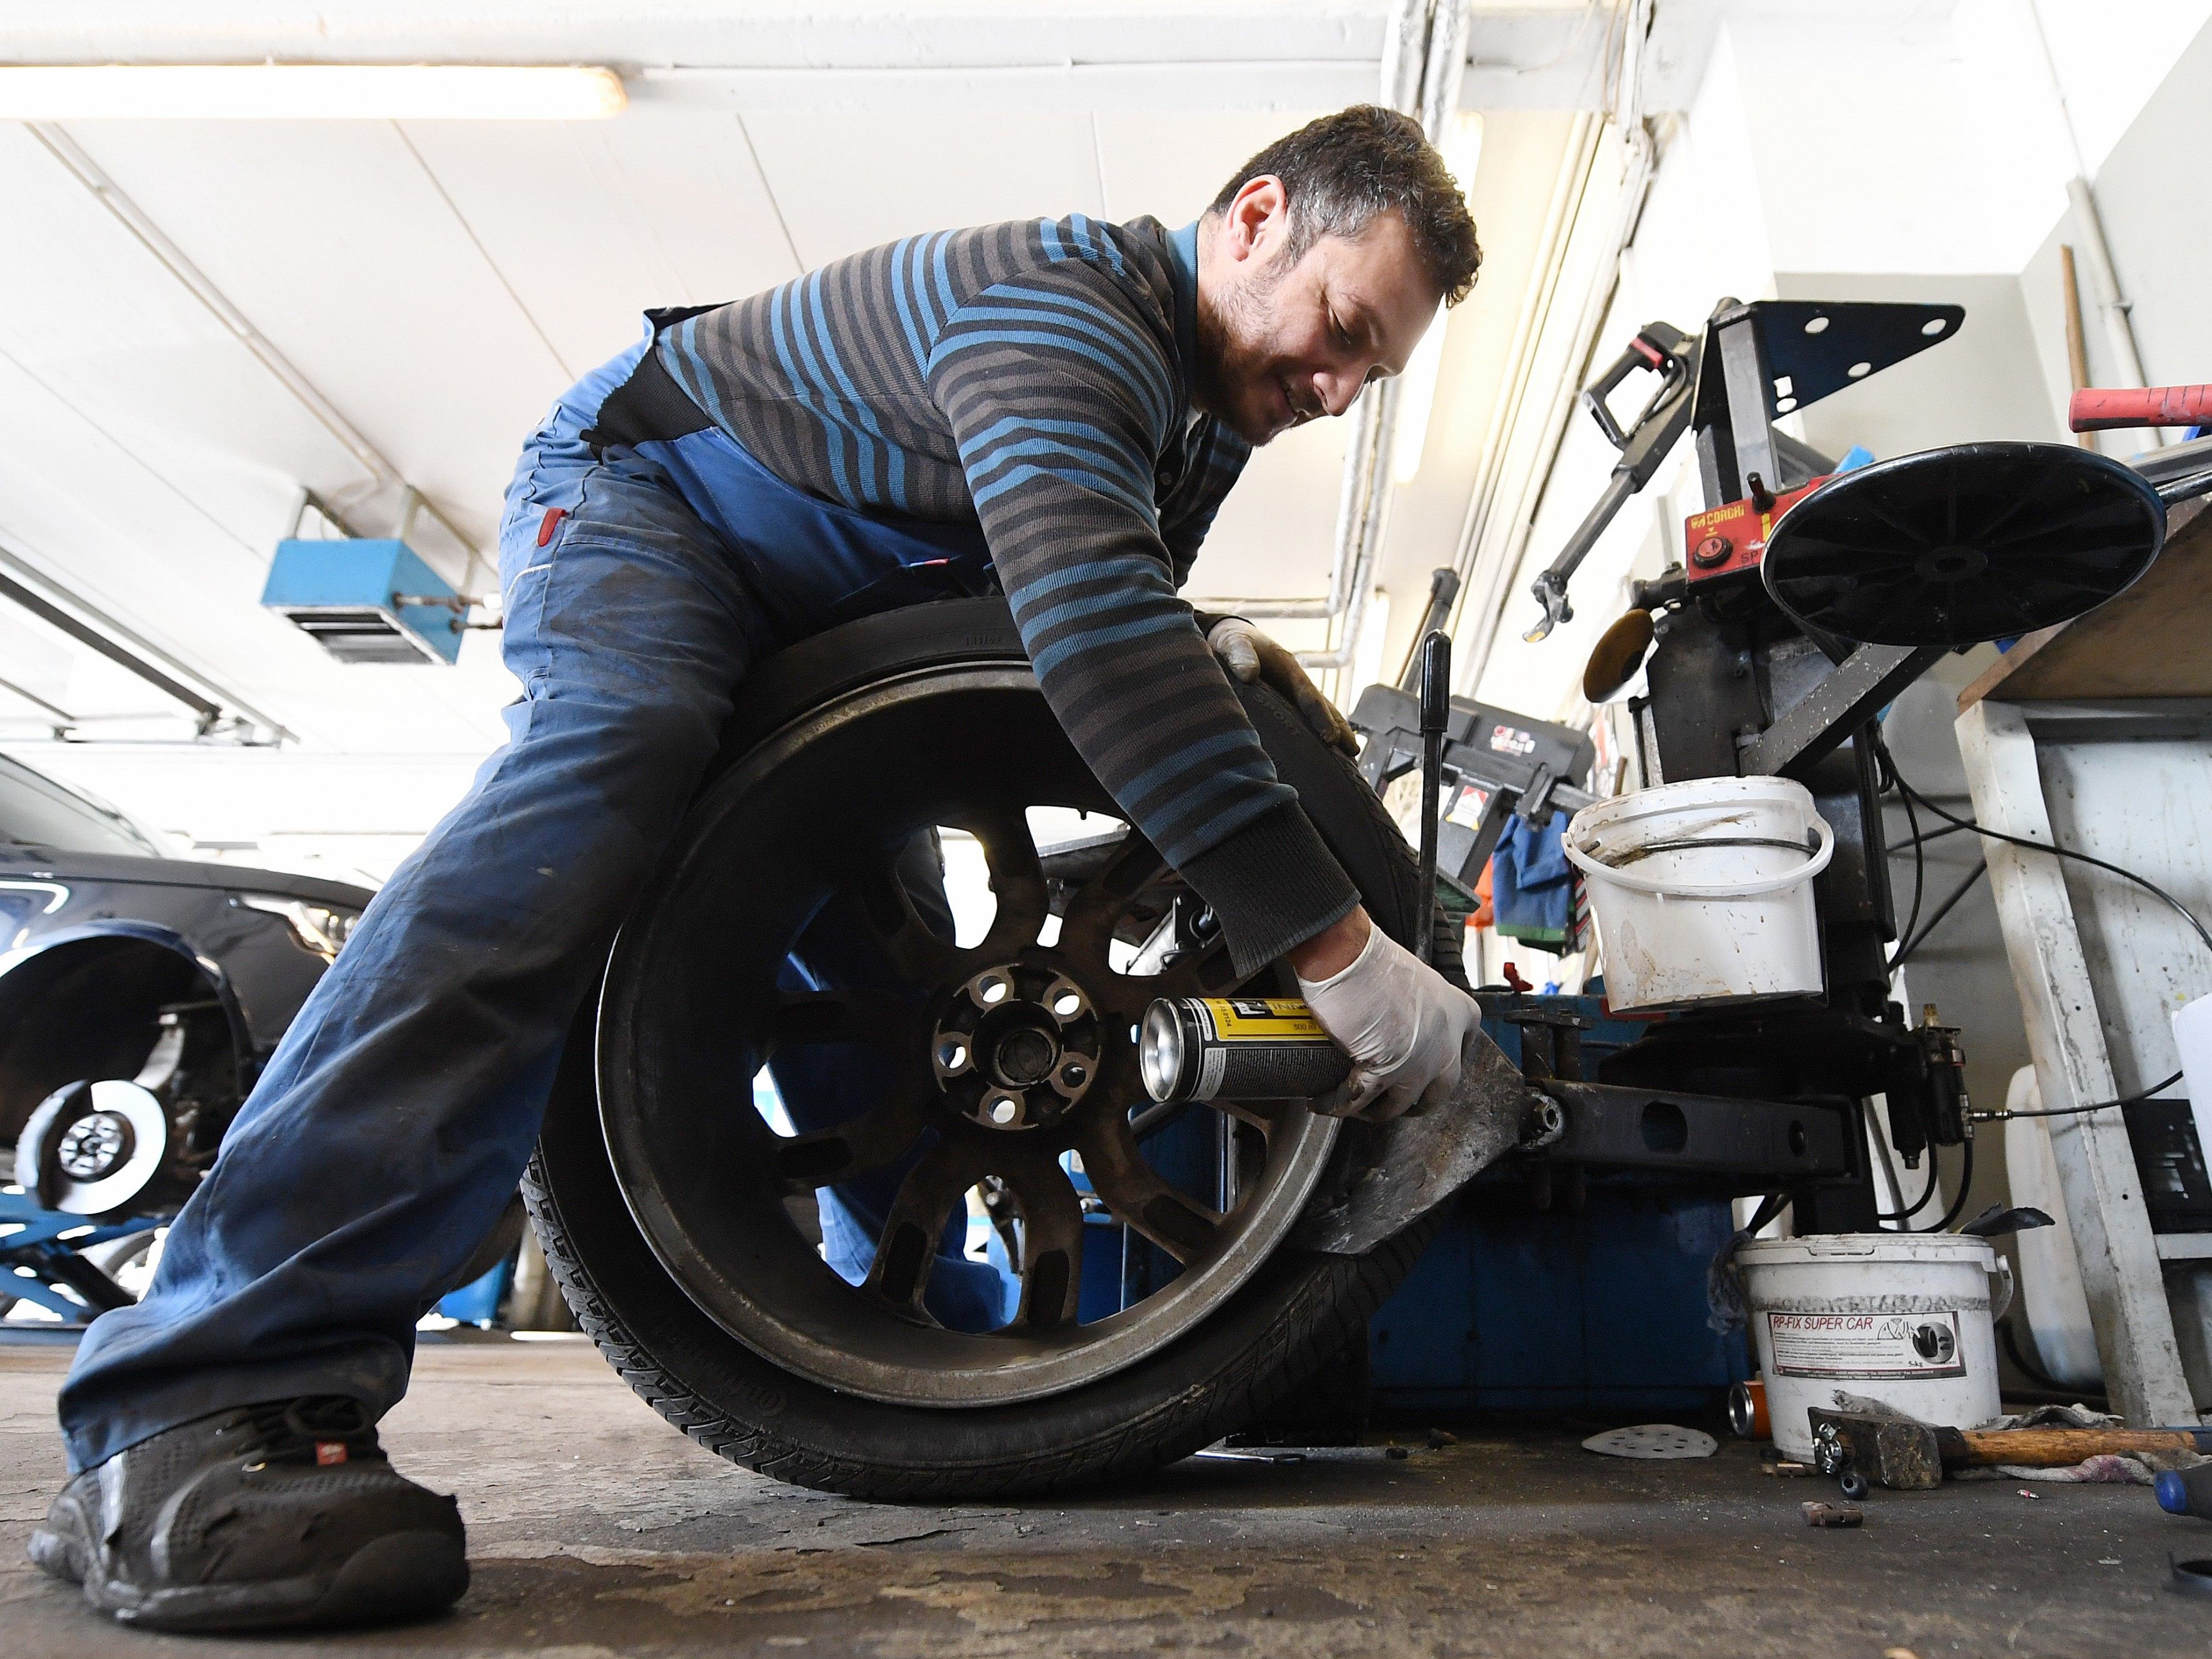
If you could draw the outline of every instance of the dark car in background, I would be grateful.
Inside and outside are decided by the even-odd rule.
[[[127,1299],[100,1267],[94,1245],[146,1231],[177,1209],[211,1161],[222,1134],[286,1029],[373,895],[349,884],[174,856],[159,835],[88,795],[0,756],[0,1273],[28,1266],[33,1272],[0,1279],[0,1302],[12,1292],[75,1319]]]

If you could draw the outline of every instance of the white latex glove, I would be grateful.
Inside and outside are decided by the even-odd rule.
[[[1352,963],[1318,983],[1298,977],[1299,989],[1319,1023],[1354,1061],[1346,1082],[1314,1103],[1314,1110],[1332,1115],[1361,1115],[1379,1122],[1394,1119],[1418,1103],[1424,1109],[1443,1104],[1458,1085],[1466,1036],[1481,1019],[1476,1002],[1375,927]]]
[[[1290,651],[1245,619],[1231,617],[1218,622],[1206,635],[1207,644],[1229,673],[1243,684],[1263,682],[1295,706],[1309,726],[1324,742],[1356,759],[1359,747],[1358,736],[1345,717],[1314,684]]]

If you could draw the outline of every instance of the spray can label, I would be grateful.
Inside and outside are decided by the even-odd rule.
[[[1328,1041],[1328,1034],[1301,999],[1206,998],[1196,1000],[1205,1014],[1213,1036],[1223,1041],[1278,1041],[1310,1039]]]
[[[1315,1094],[1342,1079],[1349,1066],[1306,1004],[1299,999],[1241,998],[1194,998],[1192,1005],[1202,1028],[1194,1098],[1252,1098]]]

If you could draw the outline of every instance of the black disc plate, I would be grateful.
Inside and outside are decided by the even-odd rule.
[[[2153,485],[2124,465],[2091,452],[2052,443],[1990,442],[1949,447],[1884,461],[1833,479],[1799,502],[1776,525],[1761,562],[1765,589],[1785,612],[1804,627],[1866,644],[1963,646],[2022,634],[2075,617],[2124,590],[2153,562],[2165,536],[2166,510]]]

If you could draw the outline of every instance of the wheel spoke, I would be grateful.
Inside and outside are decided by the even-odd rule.
[[[922,1015],[910,999],[881,990],[838,988],[821,991],[782,994],[770,1018],[766,1059],[782,1048],[810,1043],[860,1042],[907,1060],[918,1051],[927,1040]]]
[[[990,1171],[980,1149],[962,1137],[943,1139],[921,1158],[902,1182],[884,1224],[866,1283],[870,1290],[927,1318],[922,1302],[946,1221],[969,1189]]]
[[[1869,500],[1864,503],[1866,511],[1909,542],[1912,551],[1924,550],[1935,544],[1927,532],[1904,522],[1884,504]]]
[[[1813,556],[1802,558],[1793,576],[1827,580],[1883,573],[1894,569],[1903,559],[1911,556],[1910,551],[1893,544],[1874,547],[1822,538]]]
[[[1056,1161],[1040,1157],[1000,1160],[996,1172],[1012,1192],[1020,1207],[1023,1228],[1021,1272],[1024,1294],[1012,1326],[1034,1331],[1065,1327],[1074,1323],[1079,1302],[1084,1224],[1080,1201],[1072,1182]]]
[[[1086,1175],[1108,1208],[1121,1220],[1186,1265],[1208,1252],[1218,1236],[1224,1218],[1171,1188],[1144,1161],[1125,1117],[1112,1114],[1091,1118],[1079,1132],[1078,1145]]]
[[[1139,1143],[1169,1127],[1186,1112],[1202,1104],[1249,1126],[1271,1140],[1279,1123],[1277,1117],[1269,1114],[1279,1103],[1230,1101],[1217,1099],[1209,1102],[1178,1101],[1150,1104],[1129,1117],[1131,1138]]]
[[[902,977],[917,985],[933,986],[959,976],[963,954],[953,943],[935,933],[917,909],[890,861],[887,860],[862,872],[854,887],[860,918],[892,966]]]
[[[2002,505],[1995,515],[1977,525],[1972,532],[1972,538],[1975,544],[1987,549],[1996,543],[1999,533],[2023,513],[2044,505],[2035,491],[2028,491]]]
[[[1116,923],[1135,897],[1167,870],[1165,861],[1140,833],[1132,829],[1114,856],[1068,902],[1059,938],[1059,950],[1073,961],[1105,968]]]
[[[1036,943],[1048,910],[1048,889],[1036,844],[1023,809],[1013,805],[979,816],[971,829],[983,846],[997,910],[986,937],[974,954],[994,962],[1006,958]]]
[[[914,1146],[927,1121],[925,1104],[931,1085],[920,1077],[909,1079],[892,1097],[848,1123],[778,1140],[774,1153],[778,1174],[794,1194],[842,1182],[892,1163]]]

